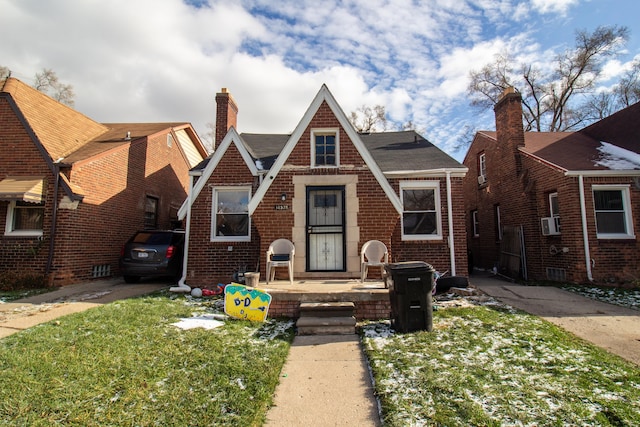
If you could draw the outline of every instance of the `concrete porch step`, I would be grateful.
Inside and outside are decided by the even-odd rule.
[[[300,304],[300,316],[296,323],[298,335],[331,335],[354,334],[355,330],[356,320],[354,315],[355,305],[353,302],[304,302]]]
[[[355,317],[308,317],[300,317],[296,323],[298,335],[331,335],[354,334],[355,332],[356,321]]]
[[[300,304],[300,317],[349,317],[354,315],[355,304],[352,302],[304,302]]]

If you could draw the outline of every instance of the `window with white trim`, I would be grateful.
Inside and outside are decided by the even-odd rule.
[[[549,202],[550,216],[553,217],[558,217],[560,216],[559,212],[558,193],[554,192],[549,194]]]
[[[5,235],[30,236],[42,236],[43,232],[44,214],[45,210],[44,203],[32,203],[20,201],[11,201],[8,207],[5,231]]]
[[[478,175],[486,178],[486,156],[484,152],[481,152],[478,157]]]
[[[316,129],[311,131],[311,163],[312,167],[335,167],[339,166],[339,134],[337,129]]]
[[[554,192],[549,194],[549,208],[550,216],[555,222],[556,231],[559,233],[561,232],[560,215],[559,210],[558,193]]]
[[[439,186],[439,181],[408,181],[400,183],[400,189],[403,212],[401,222],[403,240],[433,240],[442,239]]]
[[[596,222],[597,237],[606,239],[625,238],[634,238],[629,190],[628,186],[604,186],[594,185],[592,187],[594,207]]]
[[[249,201],[251,196],[251,187],[218,187],[213,189],[213,207],[211,241],[250,241],[250,218],[248,208]]]
[[[473,237],[479,237],[479,226],[478,211],[474,209],[471,213],[471,216]]]

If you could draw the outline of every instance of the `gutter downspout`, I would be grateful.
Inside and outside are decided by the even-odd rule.
[[[449,223],[449,238],[448,236],[449,244],[450,257],[451,271],[451,275],[456,276],[455,252],[454,237],[453,233],[454,233],[452,206],[451,187],[451,172],[447,170],[446,175],[447,197],[448,223]]]
[[[586,271],[588,280],[591,282],[593,281],[589,246],[588,231],[586,215],[586,207],[584,191],[584,178],[582,174],[578,175],[579,184],[581,216],[583,239],[585,259]]]
[[[52,223],[50,233],[50,239],[48,255],[46,267],[45,272],[45,278],[49,275],[51,271],[54,252],[55,246],[55,239],[57,224],[58,197],[59,177],[60,171],[59,162],[54,162],[54,168],[55,178],[53,202]]]
[[[188,293],[191,291],[191,287],[185,283],[187,275],[188,260],[189,242],[190,231],[191,215],[192,200],[193,186],[193,177],[190,173],[189,178],[189,190],[187,200],[187,214],[186,218],[185,241],[183,257],[183,269],[181,278],[178,282],[178,286],[173,287],[169,288],[170,292],[179,292]]]

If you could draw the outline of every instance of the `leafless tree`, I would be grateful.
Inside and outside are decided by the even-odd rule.
[[[349,120],[356,130],[361,133],[377,132],[387,130],[387,121],[385,107],[380,105],[377,105],[373,107],[363,105],[355,111],[352,111],[349,117]]]
[[[620,107],[624,108],[640,101],[640,60],[635,60],[632,66],[621,78],[613,91]]]
[[[514,64],[513,58],[507,53],[499,54],[494,61],[481,69],[470,73],[471,80],[468,89],[472,104],[481,108],[493,107],[506,87],[515,87],[523,96],[523,112],[527,130],[540,131],[563,131],[575,129],[588,124],[589,115],[576,105],[583,99],[579,95],[589,95],[594,90],[596,82],[601,75],[605,60],[618,54],[630,35],[627,27],[611,26],[600,26],[590,33],[583,30],[576,33],[576,46],[554,57],[554,66],[549,72],[533,64]]]
[[[9,68],[4,66],[0,66],[0,80],[3,80],[7,78],[11,75],[11,72]]]
[[[34,88],[50,96],[57,101],[72,107],[74,106],[74,100],[75,94],[72,86],[70,85],[61,83],[53,70],[44,68],[41,73],[36,73],[33,85]]]

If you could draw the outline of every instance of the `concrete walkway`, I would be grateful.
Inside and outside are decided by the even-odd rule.
[[[55,319],[65,315],[83,311],[97,306],[118,300],[147,294],[171,286],[167,283],[155,282],[142,282],[138,284],[126,284],[120,279],[111,279],[95,281],[63,287],[54,291],[21,299],[8,303],[0,303],[0,339],[20,331]]]
[[[268,412],[266,426],[360,426],[364,427],[380,425],[377,405],[366,361],[357,335],[296,336],[285,364],[281,372],[280,383],[276,390],[274,405]]]

